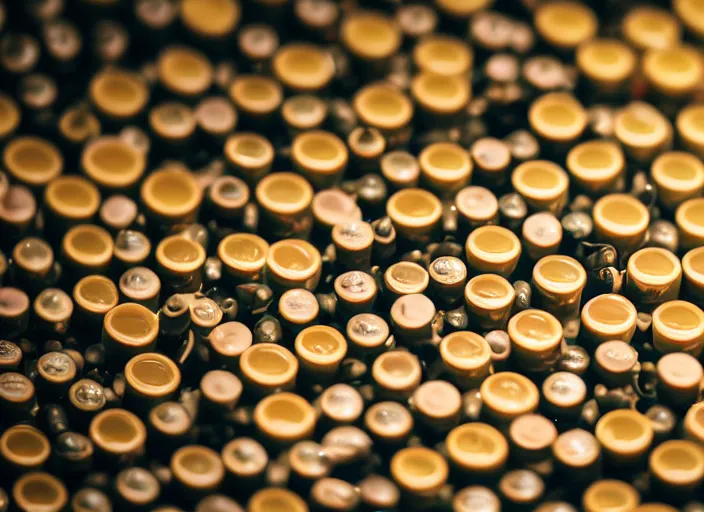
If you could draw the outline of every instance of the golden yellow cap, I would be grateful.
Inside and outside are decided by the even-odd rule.
[[[540,3],[536,9],[534,21],[536,29],[541,37],[554,46],[564,49],[573,49],[581,43],[594,37],[598,28],[598,20],[594,12],[583,3],[567,1],[557,1],[553,2]]]

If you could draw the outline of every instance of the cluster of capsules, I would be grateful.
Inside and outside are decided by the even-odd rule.
[[[704,345],[704,8],[703,0],[585,2],[558,0],[4,0],[0,11],[0,511],[395,512],[422,510],[448,512],[632,512],[704,511],[704,418],[702,352]]]

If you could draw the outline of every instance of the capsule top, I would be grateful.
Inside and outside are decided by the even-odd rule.
[[[704,186],[704,165],[700,159],[689,153],[677,151],[663,153],[653,161],[651,168],[651,175],[658,188],[664,188],[679,192],[687,193],[691,191],[700,191]]]
[[[254,421],[258,428],[270,437],[288,442],[292,442],[302,439],[311,435],[315,426],[316,418],[314,408],[303,398],[293,393],[283,392],[266,397],[258,403],[254,411]]]
[[[113,255],[114,246],[112,237],[106,230],[96,225],[85,224],[81,224],[70,229],[64,236],[62,242],[62,250],[69,258],[84,265],[94,267],[100,267],[108,265]]]
[[[644,204],[634,197],[626,194],[608,194],[600,198],[595,204],[593,210],[593,216],[596,224],[603,226],[606,231],[623,236],[632,236],[642,232],[647,228],[650,220],[650,215]]]
[[[496,274],[478,274],[467,282],[464,293],[467,303],[483,309],[499,309],[507,306],[514,302],[515,295],[515,291],[512,285],[504,278]]]
[[[258,384],[270,387],[280,386],[294,380],[298,371],[298,360],[286,347],[271,343],[259,343],[245,350],[240,357],[240,367],[244,375]]]
[[[540,353],[555,347],[561,342],[563,333],[561,324],[552,314],[538,309],[530,309],[519,312],[509,319],[508,332],[513,342],[525,350]]]
[[[305,280],[319,271],[322,259],[318,250],[312,245],[304,240],[290,239],[285,239],[271,245],[267,258],[267,265],[272,271],[281,276],[297,280]]]
[[[62,155],[54,144],[41,138],[33,136],[18,136],[8,142],[3,151],[3,162],[4,166],[12,177],[21,182],[33,186],[43,186],[48,184],[62,172],[64,163]]]
[[[213,78],[213,68],[206,56],[196,50],[182,46],[173,46],[167,48],[160,53],[157,63],[157,68],[160,80],[165,87],[172,92],[186,96],[194,96],[202,94],[211,86]]]
[[[414,47],[412,56],[415,65],[422,70],[447,76],[462,75],[470,71],[473,59],[472,53],[468,46],[460,39],[451,36],[431,34],[421,39]]]
[[[138,150],[117,136],[101,136],[87,143],[84,147],[81,157],[82,168],[88,177],[99,185],[106,188],[130,187],[136,183],[145,171],[146,165],[146,157],[144,153]]]
[[[49,207],[61,216],[77,220],[83,220],[88,219],[95,214],[100,206],[100,195],[98,189],[93,183],[79,176],[62,176],[56,178],[51,181],[45,190],[44,200]]]
[[[21,112],[15,101],[9,96],[5,94],[0,94],[0,137],[4,138],[15,130],[19,124],[21,117]]]
[[[555,46],[564,49],[573,49],[582,42],[593,38],[598,28],[598,19],[592,10],[582,3],[569,1],[558,1],[539,5],[535,13],[535,26],[538,32],[546,41]]]
[[[700,337],[704,331],[704,312],[697,306],[689,302],[681,300],[673,300],[661,304],[653,313],[653,324],[671,340],[675,342],[680,341],[687,341]]]
[[[296,163],[309,172],[317,174],[334,174],[340,172],[348,162],[348,149],[342,140],[332,133],[319,130],[302,132],[294,138],[291,148],[291,156]]]
[[[682,440],[668,440],[655,448],[650,455],[649,462],[650,471],[657,479],[669,485],[680,486],[699,485],[704,478],[704,452],[701,447],[692,441]]]
[[[90,82],[89,91],[90,98],[99,110],[106,114],[119,118],[129,118],[135,116],[144,109],[149,99],[149,93],[146,83],[135,73],[129,71],[117,69],[107,69],[96,74]]]
[[[606,371],[610,374],[618,375],[630,372],[634,367],[638,360],[636,351],[629,345],[623,341],[617,340],[611,340],[600,344],[597,348],[594,356],[597,363]]]
[[[208,447],[197,445],[188,445],[180,448],[172,455],[170,465],[174,478],[187,487],[194,488],[200,490],[211,490],[217,487],[224,477],[224,467],[218,453]]]
[[[129,360],[124,370],[125,377],[129,385],[140,393],[149,396],[163,396],[173,393],[178,389],[181,379],[180,371],[174,362],[166,356],[156,353],[144,353],[135,356]]]
[[[48,272],[54,262],[54,254],[50,245],[41,238],[27,237],[19,242],[13,249],[12,257],[16,265],[24,269],[41,274]]]
[[[595,39],[581,44],[577,50],[576,61],[581,71],[590,79],[596,82],[618,85],[633,74],[636,66],[636,55],[626,44],[614,39]]]
[[[123,455],[135,452],[141,449],[146,439],[146,429],[142,421],[136,415],[126,410],[117,408],[105,410],[97,414],[90,423],[89,432],[90,437],[94,444],[104,451],[118,455]]]
[[[434,225],[440,220],[442,213],[442,205],[435,195],[425,190],[414,188],[399,190],[389,198],[387,202],[387,214],[395,224],[405,227],[412,228],[420,228]]]
[[[223,448],[221,452],[221,457],[227,471],[240,477],[245,478],[257,475],[264,471],[268,462],[268,457],[267,453],[261,444],[252,438],[242,437],[238,437],[227,443]]]
[[[12,496],[16,505],[22,510],[41,512],[59,512],[67,505],[69,496],[66,488],[60,480],[51,474],[43,472],[32,472],[23,475],[16,480],[12,489]]]
[[[568,256],[558,255],[552,255],[541,258],[534,267],[532,276],[535,283],[545,290],[554,293],[568,295],[575,293],[583,288],[586,283],[586,272],[580,263],[575,259]]]
[[[520,241],[514,233],[504,227],[490,225],[492,226],[482,226],[474,230],[467,239],[466,246],[467,252],[475,256],[483,261],[494,263],[504,263],[517,258],[521,251],[521,246]]]
[[[666,249],[654,247],[649,247],[640,250],[631,255],[628,261],[627,268],[630,276],[635,279],[642,282],[654,285],[661,285],[669,283],[680,277],[682,271],[680,261],[673,253]]]
[[[278,510],[284,510],[292,512],[309,512],[308,506],[304,500],[296,494],[288,489],[269,487],[258,491],[251,497],[247,505],[248,512],[272,512]]]
[[[548,93],[535,100],[531,105],[528,115],[529,122],[536,132],[548,139],[560,141],[568,141],[576,138],[585,130],[587,123],[587,114],[580,102],[573,96],[567,93]]]
[[[525,414],[513,420],[509,429],[509,433],[511,441],[524,450],[535,452],[540,452],[550,447],[554,443],[558,436],[557,429],[552,421],[539,414]]]
[[[468,219],[479,222],[492,220],[497,216],[499,207],[496,197],[489,189],[477,186],[469,186],[460,190],[455,197],[455,205],[459,213]]]
[[[51,453],[51,447],[49,441],[43,433],[37,429],[29,425],[17,425],[7,428],[0,438],[0,453],[4,459],[12,464],[25,468],[38,468],[45,463]]]
[[[375,348],[381,346],[388,339],[390,331],[387,322],[382,318],[376,315],[368,313],[361,313],[354,316],[348,321],[346,331],[347,336],[352,344],[363,349],[368,348]]]
[[[126,345],[137,346],[141,346],[148,343],[156,337],[159,329],[157,316],[145,307],[139,304],[133,303],[125,303],[117,306],[112,309],[105,315],[104,322],[104,330],[113,338]]]
[[[101,203],[99,212],[99,216],[102,224],[108,226],[112,229],[119,230],[128,228],[134,222],[138,215],[138,208],[136,202],[126,196],[119,194],[111,196]]]
[[[347,352],[347,342],[343,335],[336,329],[325,325],[318,325],[305,328],[296,336],[295,343],[295,350],[299,357],[309,362],[319,365],[329,365],[342,360]]]
[[[313,214],[315,219],[321,226],[325,226],[330,229],[336,225],[347,222],[361,220],[362,213],[354,198],[338,188],[329,188],[317,192],[314,197],[312,203]]]
[[[460,394],[456,387],[449,382],[438,380],[430,380],[420,385],[415,391],[411,399],[414,407],[423,416],[436,420],[450,419],[458,415],[462,405],[462,399]]]
[[[614,122],[614,133],[619,140],[635,147],[651,147],[659,144],[670,137],[672,130],[670,122],[654,107],[644,102],[634,101],[617,112]]]
[[[704,286],[704,247],[700,247],[691,250],[686,253],[682,259],[681,264],[687,278],[696,283],[700,286]]]
[[[644,75],[651,85],[657,90],[662,93],[674,96],[691,93],[699,84],[704,76],[704,63],[700,54],[695,48],[683,45],[664,49],[656,49],[648,50],[644,56],[642,63]]]
[[[269,165],[274,160],[274,151],[273,147],[267,138],[259,134],[246,132],[237,132],[227,138],[225,145],[224,153],[229,162],[239,167],[246,169],[255,169]]]
[[[186,409],[180,403],[174,402],[164,402],[152,408],[149,413],[149,424],[156,428],[161,434],[165,434],[171,436],[181,436],[187,433],[190,429],[192,425],[192,421]]]
[[[301,213],[309,208],[313,199],[313,190],[310,184],[302,177],[294,173],[282,172],[278,172],[266,176],[258,183],[255,192],[256,198],[260,205],[273,212],[283,215],[293,215]]]
[[[202,200],[203,193],[201,188],[193,175],[185,170],[175,169],[163,169],[151,173],[144,181],[141,186],[140,195],[144,204],[157,215],[172,219],[179,219],[189,214],[198,208]]]
[[[625,164],[625,158],[621,147],[614,142],[599,140],[592,140],[577,145],[568,152],[566,165],[571,175],[575,177],[584,186],[593,189],[602,184],[609,184],[623,171]]]
[[[557,439],[553,444],[553,453],[556,459],[563,464],[570,467],[588,467],[597,461],[601,453],[601,448],[598,440],[590,433],[581,429],[573,429],[560,434]]]
[[[681,28],[676,18],[666,10],[646,5],[640,5],[630,9],[622,21],[622,30],[625,37],[630,43],[640,50],[669,48],[676,45],[681,40]]]
[[[281,109],[281,113],[283,120],[294,128],[303,130],[316,128],[322,124],[328,113],[328,106],[323,100],[316,96],[311,94],[299,94],[286,99],[283,104]]]
[[[626,298],[617,294],[602,294],[589,300],[583,307],[581,314],[582,322],[589,325],[593,330],[606,335],[612,334],[616,335],[624,331],[624,326],[633,325],[635,324],[637,313],[635,306]]]
[[[675,219],[679,228],[698,237],[704,237],[704,198],[694,198],[686,201],[679,205],[675,214]]]
[[[676,125],[678,132],[687,144],[694,146],[700,146],[704,145],[704,105],[694,104],[689,104],[681,109],[678,114],[676,120]],[[700,149],[699,155],[703,154]]]
[[[268,77],[256,75],[238,75],[233,81],[229,89],[229,95],[239,110],[250,113],[254,115],[268,115],[278,108],[283,99],[283,91],[281,85],[276,81]]]
[[[640,496],[634,487],[627,483],[619,480],[604,479],[594,483],[588,487],[583,496],[582,500],[585,511],[590,512],[601,512],[609,510],[634,510],[640,501]]]
[[[409,98],[400,91],[389,85],[378,83],[366,86],[359,90],[353,98],[353,107],[356,113],[365,124],[384,130],[393,130],[401,128],[410,122],[413,115],[413,106]]]
[[[470,100],[471,93],[469,81],[466,77],[459,75],[453,75],[449,76],[426,71],[416,74],[411,83],[411,92],[415,100],[425,109],[441,114],[453,114],[462,110]]]
[[[241,15],[240,4],[235,0],[208,0],[204,1],[196,0],[185,0],[180,3],[181,13],[181,19],[184,25],[190,30],[202,36],[214,38],[225,37],[233,31],[239,22]]]
[[[488,377],[482,384],[480,390],[485,405],[498,415],[510,418],[514,418],[522,414],[532,412],[537,408],[539,400],[539,392],[534,383],[524,376],[513,372],[500,372]]]
[[[315,45],[298,43],[291,43],[281,47],[274,56],[272,65],[275,76],[285,85],[290,88],[301,91],[315,91],[327,86],[334,76],[334,64],[330,55]]]
[[[372,375],[375,381],[380,385],[385,388],[393,390],[404,391],[414,388],[421,382],[422,372],[418,358],[407,352],[399,351],[390,351],[382,354],[375,359],[372,368]]]
[[[269,244],[263,239],[256,235],[244,233],[236,233],[224,237],[218,246],[218,256],[225,265],[244,272],[250,272],[259,270],[264,266],[269,248]]]
[[[490,425],[478,422],[465,424],[454,428],[448,435],[445,442],[450,459],[455,464],[468,471],[491,472],[498,470],[504,465],[508,457],[509,448],[506,439],[497,429]]]
[[[354,55],[363,59],[376,60],[386,58],[395,54],[401,43],[401,33],[396,24],[385,16],[372,12],[358,11],[347,16],[343,19],[340,31],[340,36],[343,43]]]
[[[155,256],[158,261],[171,272],[179,273],[188,273],[196,271],[204,264],[206,257],[205,251],[200,244],[191,240],[178,235],[173,235],[163,239],[156,248]]]
[[[391,461],[391,474],[400,487],[412,492],[426,492],[438,489],[444,485],[449,473],[448,465],[444,458],[435,451],[425,447],[409,447],[396,452]]]
[[[596,426],[595,434],[603,448],[616,456],[627,456],[636,455],[644,452],[649,448],[654,436],[652,427],[647,417],[636,411],[627,409],[619,409],[607,413],[601,417]]]
[[[79,281],[74,288],[73,293],[73,299],[79,306],[89,311],[103,315],[118,304],[118,295],[117,288],[113,282],[108,278],[100,275],[91,275],[84,278]]]

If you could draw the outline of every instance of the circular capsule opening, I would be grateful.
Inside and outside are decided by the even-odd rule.
[[[453,37],[441,36],[432,35],[424,38],[414,46],[413,55],[414,64],[421,70],[449,76],[454,76],[469,72],[472,62],[472,53],[468,46],[462,41]]]
[[[657,110],[648,104],[640,102],[633,102],[627,106],[616,114],[614,125],[614,131],[618,139],[631,146],[641,147],[655,145],[664,140],[668,137],[671,131],[671,126],[665,117]]]
[[[181,18],[184,24],[191,30],[207,37],[223,37],[228,35],[237,25],[240,19],[241,12],[239,4],[233,0],[186,0],[181,3]]]
[[[4,198],[0,203],[0,219],[9,223],[20,226],[24,225],[30,221],[36,212],[36,201],[30,190],[23,186],[19,185],[15,185],[8,188]]]
[[[635,455],[648,449],[653,439],[653,430],[648,419],[637,411],[629,410],[616,410],[607,413],[599,420],[596,427],[595,434],[602,446],[615,454]]]
[[[321,262],[319,251],[305,241],[290,239],[277,242],[271,246],[267,258],[267,262],[270,268],[284,275],[291,274],[298,276],[302,276],[315,273],[319,267]]]
[[[704,402],[699,402],[699,403],[692,405],[689,409],[685,417],[684,426],[687,434],[693,439],[700,442],[704,441]]]
[[[167,88],[178,94],[193,96],[204,93],[211,85],[213,78],[213,70],[212,66],[206,57],[198,51],[184,47],[171,47],[163,51],[159,56],[157,66],[160,79]]]
[[[395,454],[391,461],[391,473],[398,484],[402,487],[415,492],[431,491],[440,487],[446,482],[449,471],[446,461],[440,454],[428,448],[422,447],[404,448]]]
[[[411,92],[416,101],[422,105],[427,109],[442,114],[451,114],[459,111],[466,106],[470,98],[470,86],[466,77],[456,75],[452,76],[427,72],[423,72],[416,75],[413,79],[411,85]]]
[[[435,195],[425,190],[412,188],[414,189],[405,189],[395,193],[387,202],[387,213],[394,222],[403,226],[416,227],[420,227],[432,225],[439,221],[442,214],[442,205]]]
[[[62,248],[64,252],[69,258],[82,265],[90,267],[100,267],[108,265],[113,255],[113,241],[108,232],[99,226],[91,225],[79,225],[68,231],[64,236],[62,244]]]
[[[596,297],[587,302],[583,308],[582,313],[582,321],[588,324],[594,324],[594,330],[605,333],[618,332],[624,329],[624,326],[635,324],[637,313],[635,306],[626,298],[617,294],[604,294]]]
[[[676,45],[681,38],[681,29],[678,20],[666,10],[648,6],[637,6],[629,11],[622,23],[622,28],[625,36],[629,41],[640,49],[658,48],[663,49]]]
[[[649,462],[652,473],[660,480],[675,485],[697,485],[704,477],[704,455],[699,447],[693,442],[684,440],[669,440],[654,449]]]
[[[704,247],[693,249],[686,253],[682,260],[682,267],[687,278],[698,286],[704,286]]]
[[[316,96],[303,94],[294,96],[289,98],[283,103],[281,113],[285,122],[295,128],[303,130],[308,129],[312,129],[323,123],[328,113],[328,107],[325,102]]]
[[[537,284],[547,291],[565,294],[568,293],[573,293],[583,288],[586,282],[586,272],[580,263],[576,260],[568,256],[554,255],[547,256],[538,261],[533,270],[533,278]]]
[[[625,44],[617,40],[609,39],[596,39],[580,46],[577,52],[577,63],[583,73],[592,79],[603,82],[618,84],[629,77],[634,71],[636,64],[636,57],[634,52]]]
[[[472,164],[469,155],[461,146],[451,143],[435,143],[425,148],[421,153],[419,157],[419,161],[421,168],[429,179],[441,182],[453,182],[464,178],[468,178],[472,169]]]
[[[110,310],[106,315],[104,321],[104,328],[107,333],[118,341],[130,345],[140,346],[149,344],[158,334],[158,317],[145,307],[135,303],[125,303],[117,306]]]
[[[385,388],[396,390],[406,390],[411,388],[420,383],[421,375],[421,367],[416,357],[408,353],[396,351],[391,351],[383,354],[376,358],[372,367],[372,374],[375,381]]]
[[[489,363],[491,356],[491,350],[487,341],[481,335],[467,331],[459,331],[445,336],[441,342],[440,347],[440,354],[443,360],[454,368],[461,371],[474,370],[485,366]]]
[[[598,19],[592,10],[582,3],[567,1],[558,1],[545,4],[541,4],[536,11],[534,20],[537,31],[549,43],[562,48],[574,48],[582,42],[593,38],[598,28]]]
[[[182,447],[173,454],[170,466],[175,478],[184,483],[187,487],[199,489],[210,489],[216,487],[224,477],[224,467],[217,452],[204,446],[194,445]]]
[[[321,364],[331,364],[341,361],[347,353],[347,342],[340,332],[331,327],[321,325],[319,326],[312,326],[305,329],[296,337],[295,344],[295,349],[298,356],[310,362]]]
[[[118,292],[116,287],[112,281],[104,276],[92,275],[84,278],[79,281],[74,288],[73,297],[78,305],[87,310],[103,315],[118,304]]]
[[[275,74],[285,85],[298,90],[311,91],[319,90],[327,85],[334,76],[334,66],[331,56],[315,46],[306,44],[289,44],[279,49],[275,56],[272,63]]]
[[[81,158],[82,166],[87,176],[101,186],[111,188],[128,187],[136,183],[142,175],[146,167],[145,155],[134,148],[117,136],[104,136],[88,143],[83,151]]]
[[[268,460],[268,456],[266,451],[261,444],[252,438],[242,437],[231,440],[225,445],[221,452],[221,457],[227,471],[243,478],[251,477],[262,473],[266,467]]]
[[[512,418],[522,414],[534,411],[538,407],[539,393],[534,383],[522,375],[511,372],[501,372],[490,376],[483,382],[480,391],[486,405],[497,414]]]
[[[295,214],[300,213],[309,208],[313,199],[313,190],[310,184],[302,177],[292,173],[282,172],[268,175],[260,181],[256,188],[255,193],[258,202],[266,209],[274,213],[287,214]]]
[[[168,140],[177,141],[185,140],[193,134],[196,128],[196,119],[191,108],[184,104],[176,102],[164,102],[152,108],[149,113],[149,124],[151,128],[158,136]]]
[[[202,190],[193,175],[186,171],[174,169],[166,169],[150,174],[143,183],[141,189],[141,197],[146,206],[158,215],[170,218],[180,218],[189,214],[198,208],[202,199]]]
[[[298,135],[293,142],[291,150],[294,161],[305,168],[318,173],[334,173],[341,170],[346,165],[348,158],[348,153],[346,145],[335,135],[331,133],[322,131],[309,131]]]
[[[52,143],[38,137],[23,136],[11,139],[3,151],[3,158],[4,166],[13,177],[19,181],[34,186],[41,186],[47,184],[61,173],[63,169],[63,159],[57,147]]]
[[[42,472],[33,472],[21,476],[15,483],[12,490],[12,496],[18,507],[25,510],[44,511],[50,512],[62,510],[66,505],[68,501],[68,493],[65,487],[61,481],[52,475]]]
[[[479,255],[482,259],[497,262],[508,261],[517,257],[521,250],[520,241],[512,232],[505,228],[497,226],[483,226],[471,232],[467,240],[467,253]]]
[[[519,165],[514,171],[512,175],[512,182],[514,187],[519,193],[525,197],[537,200],[549,200],[554,199],[562,195],[566,192],[569,180],[565,172],[556,164],[546,161],[532,161]]]
[[[692,104],[685,107],[680,111],[677,117],[676,123],[678,131],[683,138],[690,144],[700,144],[704,143],[704,106]]]
[[[364,123],[380,129],[393,130],[403,127],[411,120],[413,113],[412,103],[406,95],[390,86],[377,84],[365,87],[356,94],[353,100],[353,108]]]
[[[510,423],[509,434],[511,441],[517,445],[520,449],[532,452],[541,452],[547,449],[554,443],[558,436],[557,429],[552,421],[542,415],[536,414],[527,414],[517,418]]]
[[[218,256],[226,265],[236,269],[247,270],[254,270],[263,268],[269,248],[268,243],[260,237],[255,235],[242,233],[229,235],[222,240],[218,247]]]
[[[573,96],[563,93],[549,93],[535,100],[531,106],[528,115],[531,126],[541,135],[546,138],[559,141],[566,141],[571,140],[579,136],[585,128],[587,123],[587,115],[581,104]]]
[[[255,422],[263,432],[270,436],[288,441],[300,439],[311,434],[315,423],[315,414],[313,409],[307,401],[300,396],[290,393],[279,393],[265,398],[255,407],[254,418]]]
[[[396,293],[408,294],[415,293],[422,293],[427,287],[429,283],[429,274],[425,269],[416,263],[410,262],[400,262],[390,266],[384,274],[384,280],[387,288]]]
[[[678,208],[676,212],[676,222],[680,228],[698,236],[704,236],[704,199],[700,198],[696,198],[683,202]]]
[[[177,391],[181,379],[179,370],[175,363],[170,359],[160,354],[154,353],[145,353],[133,357],[127,364],[124,371],[127,381],[133,388],[142,393],[148,394],[152,396],[164,396]]]
[[[497,470],[504,465],[508,456],[508,444],[505,438],[496,428],[484,423],[472,423],[458,426],[448,434],[446,441],[448,453],[453,462],[466,470],[482,472],[491,472]]]
[[[274,387],[283,385],[292,381],[295,377],[298,371],[298,361],[292,353],[284,347],[271,343],[260,343],[250,347],[244,351],[240,359],[240,367],[243,373],[250,379],[260,384]]]
[[[668,250],[659,248],[644,248],[633,254],[629,259],[627,267],[629,272],[632,277],[645,283],[656,284],[660,284],[670,282],[681,274],[681,267],[679,259]]]
[[[574,147],[567,156],[567,168],[572,175],[585,185],[597,185],[609,183],[619,175],[624,168],[625,160],[622,150],[616,143],[605,141],[588,141]]]
[[[286,489],[276,488],[271,487],[257,491],[250,499],[247,506],[251,512],[274,512],[278,511],[297,512],[306,512],[309,510],[305,501],[296,494]]]
[[[53,322],[67,322],[71,317],[73,310],[73,303],[69,295],[59,289],[51,288],[47,288],[40,293],[35,299],[34,304],[34,310],[38,317],[46,321]]]
[[[483,307],[497,308],[508,305],[513,302],[515,295],[515,291],[513,287],[507,280],[500,276],[493,274],[480,274],[471,279],[467,284],[465,291],[465,297],[468,302]]]
[[[591,485],[585,492],[583,498],[583,503],[585,510],[590,511],[613,510],[634,510],[641,500],[637,490],[627,483],[616,480],[602,480]]]
[[[681,46],[664,49],[655,49],[647,51],[643,59],[643,72],[652,85],[664,92],[675,94],[679,94],[691,92],[701,80],[704,73],[704,68],[701,57],[697,51],[690,47]]]
[[[141,420],[132,413],[123,409],[108,409],[97,414],[91,422],[89,429],[90,438],[98,447],[107,452],[118,454],[126,454],[135,452],[144,444],[146,437],[146,430]]]
[[[543,395],[547,401],[559,407],[566,408],[576,407],[580,405],[585,401],[587,394],[587,388],[582,378],[575,374],[563,371],[551,374],[543,383],[542,389]]]
[[[47,187],[45,191],[45,201],[47,205],[60,215],[74,219],[87,219],[93,216],[98,210],[100,206],[100,195],[97,188],[90,182],[80,177],[70,176],[64,176],[53,180]]]
[[[230,96],[238,108],[246,112],[250,112],[256,115],[266,115],[276,110],[283,100],[283,92],[281,86],[274,80],[263,76],[247,75],[241,75],[234,80],[230,87]]]
[[[228,137],[225,147],[225,156],[234,164],[244,168],[250,168],[266,166],[273,161],[274,155],[274,150],[269,140],[260,135],[252,133],[238,133]]]
[[[187,273],[195,271],[201,267],[204,263],[206,258],[205,251],[201,245],[191,240],[178,235],[173,235],[162,240],[156,250],[156,257],[159,262],[170,271]]]
[[[149,92],[146,84],[136,73],[120,70],[107,70],[96,75],[91,82],[89,93],[94,104],[103,112],[116,117],[125,118],[134,116],[144,109],[149,98]]]
[[[149,423],[162,434],[173,436],[180,436],[186,434],[191,427],[192,421],[186,409],[180,404],[176,402],[164,402],[152,408],[149,414]]]
[[[654,161],[651,169],[651,173],[654,179],[659,186],[684,191],[701,188],[704,183],[704,166],[698,158],[688,153],[680,152],[669,152],[661,155]]]
[[[703,330],[704,332],[704,314],[700,308],[693,304],[682,300],[676,300],[662,303],[653,313],[653,322],[656,327],[662,330],[666,330],[669,337],[675,340],[682,338],[688,338]]]
[[[554,316],[547,312],[535,309],[530,309],[518,313],[509,320],[508,331],[513,341],[528,350],[540,352],[549,350],[559,345],[562,339],[563,333],[562,327],[560,323]]]
[[[225,210],[220,212],[227,214],[241,211],[249,201],[250,195],[249,188],[244,181],[232,176],[223,176],[216,179],[212,184],[208,190],[210,200],[216,207]]]
[[[384,344],[388,339],[390,332],[387,322],[379,316],[368,313],[361,313],[353,317],[348,321],[346,332],[348,338],[353,345],[359,346],[363,349],[369,349],[376,348]]]
[[[646,207],[637,199],[629,195],[623,194],[610,194],[598,200],[594,207],[593,214],[596,225],[602,225],[604,229],[610,232],[625,235],[629,235],[636,234],[646,229],[650,219],[649,213]]]
[[[372,13],[358,12],[345,17],[342,23],[340,34],[342,41],[349,50],[361,58],[370,59],[381,59],[395,54],[401,43],[401,34],[396,24],[384,16]]]
[[[28,425],[17,425],[7,429],[0,438],[0,452],[5,460],[18,465],[28,468],[41,466],[48,458],[50,454],[51,448],[49,441],[43,433],[37,429]]]
[[[364,420],[366,428],[375,436],[391,441],[404,439],[411,431],[413,427],[414,421],[413,417],[408,409],[396,402],[379,402],[370,406],[366,411]]]

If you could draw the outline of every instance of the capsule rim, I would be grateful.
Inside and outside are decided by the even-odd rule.
[[[16,504],[26,510],[33,510],[39,512],[55,512],[63,509],[68,502],[69,496],[65,486],[58,478],[46,472],[40,471],[35,471],[20,476],[15,482],[12,488],[12,496]],[[24,487],[38,481],[42,482],[52,488],[55,493],[55,499],[53,504],[42,504],[37,507],[37,504],[31,500],[27,499],[24,493]]]
[[[265,342],[252,345],[242,352],[239,361],[240,369],[247,379],[251,380],[260,385],[270,387],[275,387],[282,386],[293,381],[298,373],[299,362],[293,353],[284,347],[278,344]],[[276,352],[288,363],[288,368],[282,373],[271,375],[268,373],[259,371],[249,362],[253,352],[265,350]]]
[[[22,135],[9,140],[3,151],[2,160],[5,168],[9,174],[19,181],[35,187],[44,186],[48,184],[62,173],[64,165],[64,160],[58,148],[53,142],[37,136],[29,135]],[[17,153],[24,150],[34,154],[37,152],[42,153],[50,162],[48,168],[38,172],[22,169],[23,166],[16,161]]]
[[[175,478],[187,487],[194,488],[201,491],[211,490],[217,487],[223,481],[225,474],[225,468],[217,452],[203,445],[192,444],[181,447],[173,453],[169,465]],[[209,461],[210,471],[206,473],[188,470],[188,464],[183,462],[185,458],[201,456]]]
[[[454,428],[448,433],[446,440],[446,446],[449,458],[457,465],[468,471],[491,472],[498,470],[506,463],[509,453],[509,448],[507,440],[501,432],[491,425],[481,422],[475,422],[461,425]],[[464,450],[460,445],[460,439],[463,435],[476,436],[481,436],[491,441],[494,448],[494,453],[485,454]]]
[[[62,248],[64,253],[71,259],[83,265],[91,267],[100,267],[108,265],[113,256],[114,248],[113,240],[109,233],[103,228],[97,225],[89,224],[82,224],[73,227],[66,232],[62,241]],[[104,247],[102,252],[98,254],[89,254],[74,247],[74,238],[86,234],[91,235],[103,242]]]
[[[45,189],[44,200],[47,205],[61,216],[78,220],[89,219],[97,213],[101,204],[101,198],[98,189],[91,181],[79,176],[71,176],[67,175],[57,177],[50,182]],[[57,189],[62,186],[68,186],[80,195],[83,201],[83,205],[76,205],[70,204],[60,199],[60,194]]]
[[[140,304],[127,302],[116,306],[107,313],[104,318],[104,331],[111,337],[122,344],[133,347],[139,347],[148,346],[157,337],[159,329],[159,324],[158,317],[148,309]],[[137,314],[147,321],[150,325],[149,331],[144,336],[137,338],[117,331],[111,324],[113,317],[124,311],[128,311],[132,309],[132,315]]]
[[[146,428],[141,420],[131,412],[120,408],[102,410],[94,416],[89,427],[89,437],[101,450],[118,455],[124,455],[136,451],[144,445],[147,435]],[[135,437],[130,440],[122,442],[105,439],[100,429],[103,421],[114,416],[122,416],[123,420],[131,424],[135,433]]]
[[[398,485],[407,490],[414,492],[422,492],[431,491],[440,487],[445,484],[449,474],[449,468],[447,462],[440,454],[435,451],[423,446],[417,446],[404,448],[395,453],[391,460],[390,467],[390,471]],[[433,465],[434,469],[432,473],[425,475],[416,475],[410,474],[404,467],[410,457],[420,457],[425,459]]]
[[[211,64],[206,55],[195,49],[184,45],[173,45],[165,48],[158,54],[156,65],[160,82],[164,87],[177,94],[187,96],[193,96],[204,93],[212,84],[214,72]],[[196,66],[200,69],[195,77],[190,72],[187,78],[178,71],[185,61],[191,61],[187,67]]]
[[[333,61],[329,53],[312,44],[300,43],[289,43],[279,47],[273,57],[271,65],[275,76],[285,85],[290,88],[303,91],[317,91],[327,86],[333,78],[335,73]],[[308,70],[292,72],[289,66],[291,65],[290,59],[296,60],[296,58],[311,61],[316,60],[319,68],[312,73]]]
[[[307,327],[300,332],[296,337],[294,343],[296,355],[300,358],[310,363],[326,366],[334,365],[342,361],[348,352],[347,341],[343,335],[335,328],[325,325],[316,325]],[[305,344],[305,337],[315,333],[324,333],[334,339],[337,343],[337,345],[331,354],[319,354],[309,348]]]
[[[309,436],[315,427],[316,419],[315,411],[308,401],[299,395],[288,392],[281,392],[266,397],[257,404],[254,411],[254,421],[260,430],[269,437],[282,440],[282,441],[291,442],[303,439]],[[300,421],[287,421],[285,426],[279,422],[274,426],[270,425],[267,410],[274,402],[288,402],[289,405],[294,405],[301,414]]]

